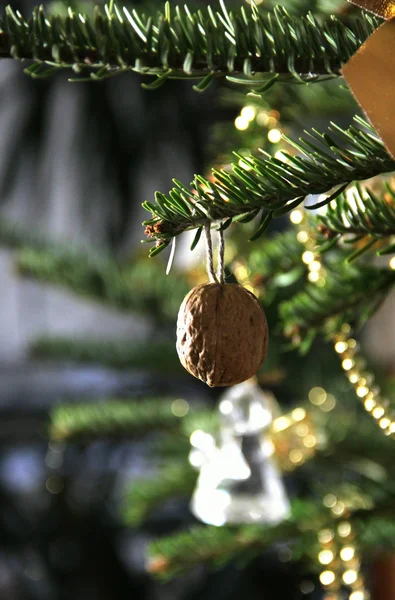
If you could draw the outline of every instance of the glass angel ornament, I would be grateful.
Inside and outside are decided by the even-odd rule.
[[[200,473],[191,502],[191,509],[194,515],[205,523],[220,526],[227,523],[238,524],[257,522],[275,524],[288,516],[290,508],[285,488],[273,455],[273,448],[268,431],[273,419],[272,411],[269,401],[253,379],[228,389],[219,403],[219,411],[221,420],[218,446],[211,435],[196,431],[192,436],[191,441],[194,447],[190,456],[191,463],[200,467]]]

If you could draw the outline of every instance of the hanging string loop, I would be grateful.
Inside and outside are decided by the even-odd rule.
[[[206,267],[210,282],[213,283],[225,284],[224,261],[225,248],[224,235],[222,230],[217,231],[219,235],[218,250],[218,262],[217,275],[215,272],[214,268],[213,249],[211,235],[210,223],[206,223],[204,227],[206,238]]]

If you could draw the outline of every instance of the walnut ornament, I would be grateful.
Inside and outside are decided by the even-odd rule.
[[[178,313],[177,330],[177,350],[180,361],[189,373],[207,383],[210,387],[229,386],[243,382],[255,374],[266,357],[268,342],[268,328],[265,314],[256,297],[240,285],[215,282],[196,286],[185,298]]]

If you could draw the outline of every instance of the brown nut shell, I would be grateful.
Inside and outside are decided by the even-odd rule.
[[[229,386],[243,382],[255,374],[266,357],[268,344],[268,328],[265,314],[256,297],[250,292],[237,284],[229,284],[207,283],[196,287],[186,296],[179,310],[177,325],[177,350],[180,361],[189,373],[207,383],[210,387]]]

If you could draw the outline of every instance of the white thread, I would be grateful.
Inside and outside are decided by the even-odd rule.
[[[218,258],[218,266],[217,277],[218,281],[222,284],[225,282],[224,263],[225,246],[224,239],[224,232],[220,228],[219,233]]]
[[[213,253],[211,236],[210,227],[209,223],[204,226],[206,237],[206,264],[207,272],[211,283],[218,283],[215,273],[213,263]]]

